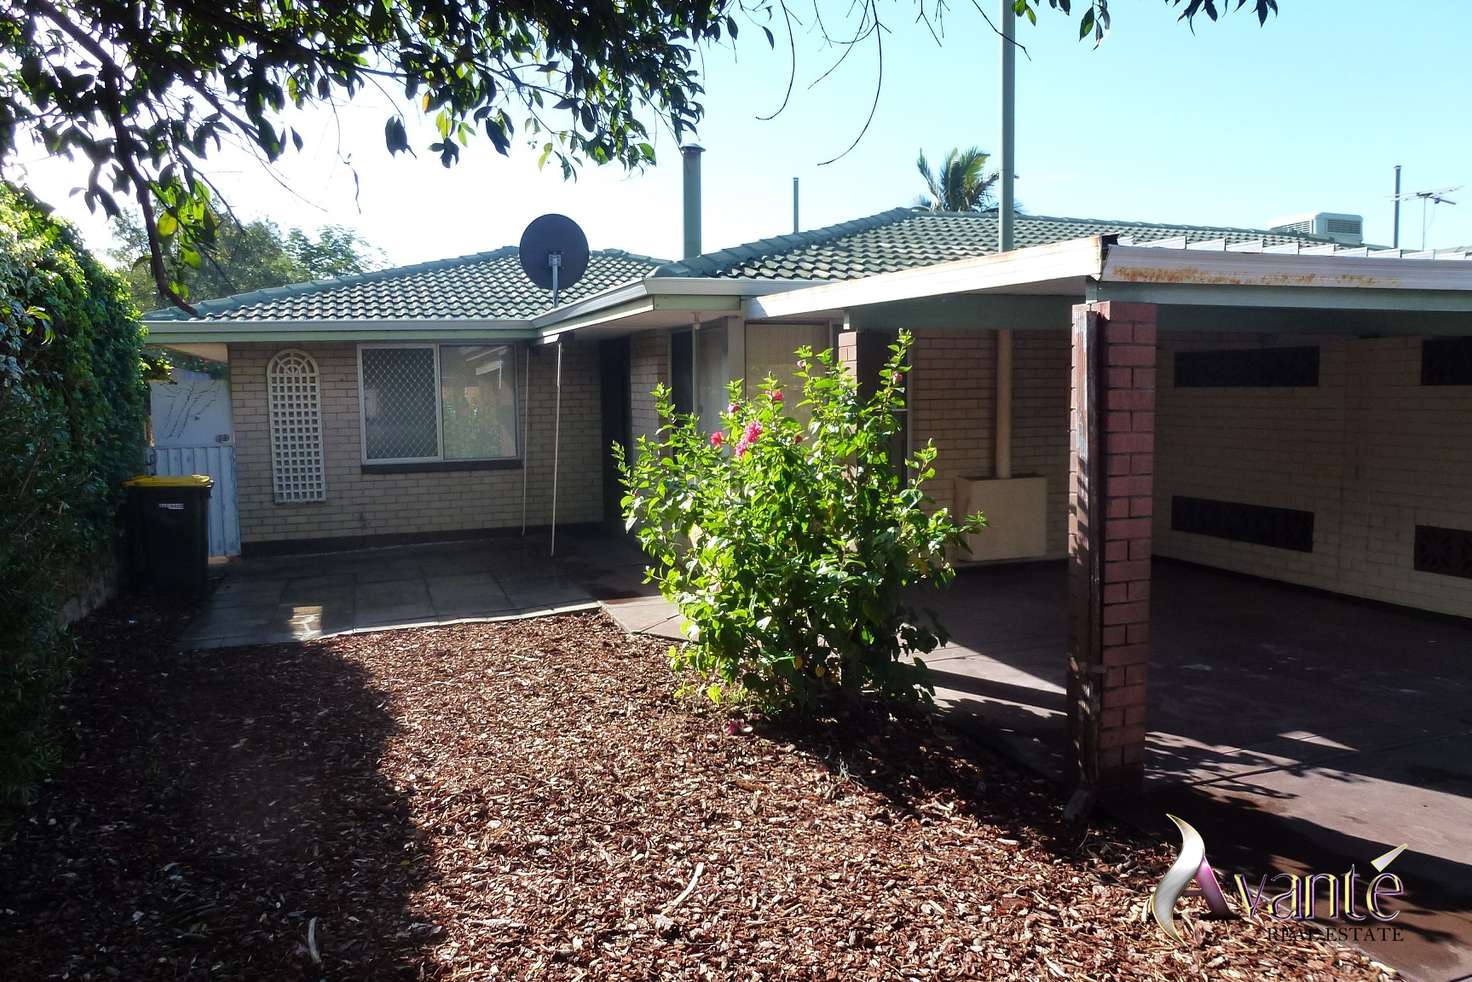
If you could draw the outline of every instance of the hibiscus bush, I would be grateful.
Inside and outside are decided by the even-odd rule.
[[[654,390],[662,425],[654,439],[640,437],[632,461],[614,446],[625,490],[625,519],[652,561],[647,574],[681,611],[691,643],[671,651],[675,666],[715,680],[706,691],[717,702],[748,695],[766,708],[804,707],[833,692],[875,691],[889,697],[928,699],[933,691],[920,657],[947,640],[933,613],[914,610],[907,600],[908,589],[923,583],[945,585],[955,576],[948,552],[986,524],[981,514],[955,520],[944,508],[930,508],[922,486],[935,475],[936,450],[928,443],[898,467],[890,449],[901,428],[909,335],[899,335],[872,395],[862,399],[856,382],[828,351],[797,350],[799,393],[784,392],[770,376],[746,399],[741,381],[732,382],[720,429],[705,435],[694,415],[676,413],[667,387]],[[788,410],[794,400],[805,411],[806,425]]]

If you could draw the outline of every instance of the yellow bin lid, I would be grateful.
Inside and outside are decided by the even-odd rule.
[[[209,475],[190,475],[165,476],[159,475],[143,475],[132,478],[124,482],[125,486],[132,487],[176,488],[202,487],[207,488],[212,487],[213,480]]]

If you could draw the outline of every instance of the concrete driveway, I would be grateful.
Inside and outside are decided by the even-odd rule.
[[[1383,961],[1422,979],[1453,979],[1472,974],[1472,623],[1316,593],[1157,559],[1152,586],[1152,649],[1145,794],[1127,806],[1133,818],[1168,842],[1179,841],[1164,812],[1182,815],[1203,833],[1214,866],[1246,872],[1345,871],[1352,862],[1363,872],[1371,859],[1404,842],[1409,847],[1390,870],[1402,876],[1408,890],[1400,939],[1364,946]],[[1058,563],[968,570],[937,603],[954,641],[926,660],[938,674],[938,700],[952,715],[1048,772],[1061,775],[1067,747],[1065,726],[1066,570]]]

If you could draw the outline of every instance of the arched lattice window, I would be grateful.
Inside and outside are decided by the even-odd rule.
[[[268,411],[271,439],[273,492],[276,502],[304,502],[325,500],[325,482],[318,367],[314,359],[303,351],[289,349],[277,353],[268,364],[266,374]]]

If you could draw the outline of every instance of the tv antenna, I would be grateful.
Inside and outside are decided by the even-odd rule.
[[[558,307],[561,289],[572,287],[585,273],[590,258],[587,238],[576,222],[564,215],[549,213],[536,218],[527,226],[520,240],[519,257],[524,272],[533,283],[552,292],[552,308]],[[560,457],[560,414],[563,350],[562,334],[556,334],[555,412],[549,556],[555,556],[558,473]],[[530,410],[523,408],[523,536],[527,525],[528,466],[525,459],[528,448]],[[528,343],[526,367],[527,389],[530,389],[531,347]]]
[[[1428,227],[1428,217],[1434,217],[1433,209],[1437,205],[1444,204],[1456,206],[1457,202],[1449,198],[1449,194],[1459,191],[1465,185],[1459,185],[1434,189],[1410,192],[1398,193],[1392,196],[1397,202],[1417,199],[1421,200],[1423,209],[1420,247],[1423,252],[1426,247],[1426,239]]]
[[[572,287],[586,271],[589,258],[589,250],[586,236],[576,222],[564,215],[551,213],[535,218],[524,231],[519,248],[521,265],[528,278],[539,287],[552,291],[552,307],[558,306],[561,290]]]

